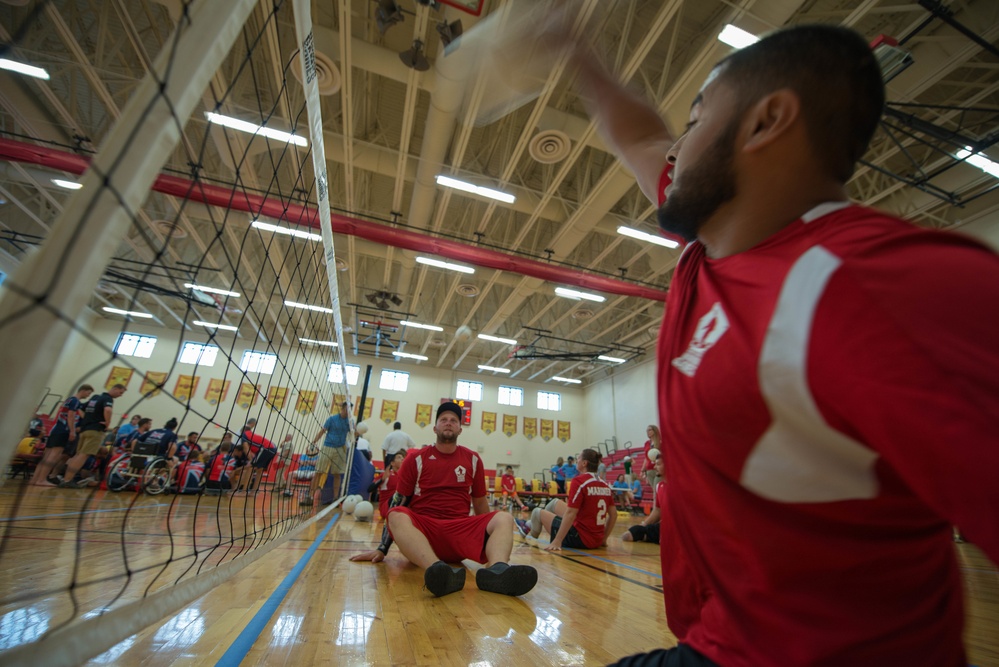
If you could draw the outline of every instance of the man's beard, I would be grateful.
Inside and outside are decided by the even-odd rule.
[[[682,174],[682,188],[673,188],[665,203],[659,208],[657,216],[661,230],[690,242],[696,240],[703,225],[721,206],[736,196],[736,186],[734,168],[734,144],[738,129],[738,119],[736,116],[712,144],[703,152],[698,163]]]
[[[442,444],[449,444],[456,443],[458,436],[456,433],[452,432],[447,436],[443,431],[438,433],[438,442]]]

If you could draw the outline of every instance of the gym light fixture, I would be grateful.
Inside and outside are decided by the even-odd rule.
[[[290,307],[304,309],[312,311],[330,314],[334,312],[332,308],[296,302],[288,300],[284,300],[284,305]]]
[[[235,118],[211,112],[206,112],[205,115],[209,122],[233,129],[251,134],[258,134],[267,138],[285,142],[304,147],[308,145],[307,139],[297,135],[267,127],[258,125]]]
[[[511,370],[507,368],[493,367],[485,365],[478,365],[478,369],[486,371],[494,372],[499,373],[503,373],[507,374],[511,372]]]
[[[554,289],[557,295],[576,300],[587,300],[597,302],[603,302],[607,299],[600,295],[593,294],[567,288],[559,287]]]
[[[153,318],[152,314],[141,312],[124,310],[110,307],[103,307],[103,310],[110,313],[139,318]]]
[[[577,379],[567,378],[559,376],[554,376],[549,379],[553,380],[573,384],[580,384],[583,382]]]
[[[414,40],[413,45],[410,49],[399,53],[399,58],[406,66],[421,72],[429,70],[430,65],[423,52],[423,42],[419,40]]]
[[[987,173],[995,178],[999,178],[999,163],[993,161],[980,153],[973,153],[971,146],[958,151],[956,156],[959,160],[963,160]]]
[[[398,351],[394,351],[393,354],[394,356],[402,358],[406,358],[424,361],[429,359],[426,356],[415,354],[406,353]]]
[[[605,355],[598,355],[596,359],[600,360],[615,363],[624,363],[627,361],[624,359],[618,358]]]
[[[461,36],[463,31],[461,21],[457,20],[449,24],[446,20],[443,20],[437,24],[436,29],[440,37],[442,44],[445,48],[445,54],[447,54],[449,45],[456,39]]]
[[[238,331],[238,327],[216,323],[212,323],[201,321],[193,321],[192,324],[214,329],[229,331]]]
[[[296,229],[284,227],[263,222],[255,219],[251,224],[251,227],[265,231],[282,234],[314,241],[322,241],[321,235]]]
[[[675,248],[679,247],[679,243],[661,236],[655,235],[636,229],[625,226],[619,226],[616,233],[632,238],[670,248]]]
[[[495,342],[504,343],[510,345],[517,345],[518,341],[511,339],[493,336],[485,334],[478,334],[477,338],[484,340]]]
[[[300,337],[298,342],[314,345],[333,347],[338,347],[338,343],[333,341],[324,341],[305,338]]]
[[[378,30],[381,35],[385,34],[387,30],[398,23],[404,22],[405,18],[401,9],[395,0],[378,0],[378,7],[376,11],[376,25]]]
[[[242,295],[236,292],[189,283],[187,283],[183,286],[190,289],[195,289],[207,293],[219,294],[219,295],[235,297],[239,297]]]
[[[743,48],[759,41],[759,37],[754,35],[731,24],[727,24],[718,36],[718,40],[737,49]]]
[[[440,332],[444,331],[444,328],[439,326],[425,324],[409,321],[401,321],[400,323],[404,326],[412,328],[423,329],[427,330]]]
[[[62,179],[51,179],[53,184],[65,189],[73,190],[77,190],[82,189],[83,185],[79,183]]]
[[[42,68],[4,58],[0,58],[0,69],[11,71],[37,78],[49,81],[50,77],[46,70]]]
[[[469,274],[473,274],[475,272],[474,268],[442,261],[420,256],[416,256],[415,261],[418,263],[436,267]]]
[[[476,185],[443,175],[436,175],[436,181],[439,185],[456,189],[511,204],[516,202],[516,196],[498,190]]]

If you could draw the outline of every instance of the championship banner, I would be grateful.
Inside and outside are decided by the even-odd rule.
[[[553,436],[553,420],[547,419],[540,419],[541,429],[541,436],[543,440],[547,442],[551,440]]]
[[[105,384],[105,390],[110,390],[114,385],[119,384],[127,387],[134,372],[134,370],[126,367],[112,366],[109,375]]]
[[[285,405],[288,392],[288,387],[277,387],[271,386],[265,400],[272,410],[281,411]]]
[[[158,395],[168,376],[168,372],[154,372],[150,371],[145,373],[143,381],[139,391],[145,398]]]
[[[295,407],[295,411],[302,415],[305,415],[313,412],[315,407],[318,396],[318,392],[314,390],[299,390]]]
[[[236,404],[241,408],[246,409],[256,404],[259,392],[257,387],[250,383],[241,383],[239,389],[236,400]]]
[[[204,397],[210,405],[215,405],[225,400],[230,386],[230,381],[219,379],[211,379]]]
[[[431,423],[433,406],[429,404],[417,404],[416,409],[416,423],[422,428]]]
[[[174,397],[181,401],[189,401],[191,397],[195,394],[200,379],[198,376],[184,375],[179,375],[173,393]]]
[[[482,414],[481,428],[487,436],[496,430],[496,420],[497,416],[495,412],[487,412],[483,411]]]
[[[525,417],[524,422],[523,433],[526,438],[530,440],[537,436],[537,418]]]
[[[373,411],[374,398],[367,398],[365,401],[364,412],[363,416],[359,418],[359,421],[363,421],[370,418]],[[357,417],[358,413],[359,406],[355,405],[354,410],[354,416]]]
[[[385,399],[383,402],[381,409],[380,419],[386,424],[390,424],[396,421],[397,419],[399,408],[399,401]]]
[[[567,442],[570,438],[570,422],[558,421],[558,436],[559,440],[563,442]]]
[[[515,415],[509,415],[503,414],[503,432],[507,437],[511,437],[517,433],[518,417]]]

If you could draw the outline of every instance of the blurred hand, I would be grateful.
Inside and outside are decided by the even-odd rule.
[[[365,552],[350,557],[350,561],[369,561],[373,563],[378,563],[384,560],[385,556],[381,551],[377,550]]]

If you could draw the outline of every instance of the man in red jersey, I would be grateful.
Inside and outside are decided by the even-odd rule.
[[[949,530],[954,523],[994,560],[999,560],[999,345],[999,258],[970,238],[920,228],[848,201],[845,185],[878,124],[885,93],[877,61],[860,34],[835,26],[798,26],[776,32],[726,58],[715,68],[694,100],[684,135],[674,140],[653,106],[621,86],[584,49],[573,47],[585,99],[610,146],[659,208],[660,228],[687,242],[671,283],[658,348],[658,395],[667,484],[661,550],[668,622],[681,643],[674,649],[625,658],[621,665],[965,665],[961,579]]]
[[[462,429],[463,409],[451,401],[439,406],[434,431],[437,436],[436,445],[416,451],[406,458],[402,466],[380,545],[375,550],[352,556],[352,561],[382,562],[394,539],[407,559],[424,569],[425,587],[435,596],[439,597],[463,589],[467,570],[447,565],[468,559],[487,565],[476,572],[476,584],[480,590],[515,596],[526,594],[537,584],[537,570],[527,565],[508,565],[513,545],[514,520],[508,512],[489,512],[483,464],[477,453],[456,443]]]

